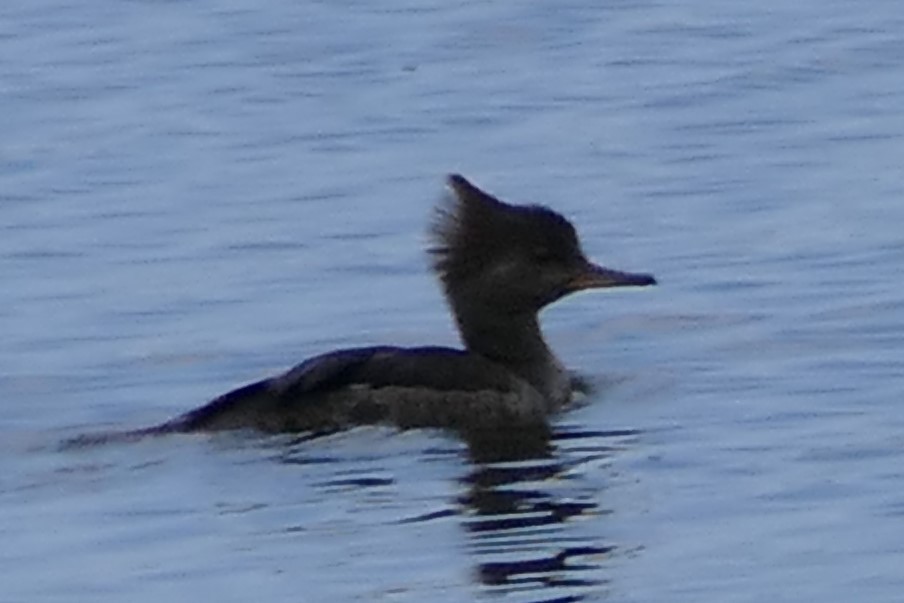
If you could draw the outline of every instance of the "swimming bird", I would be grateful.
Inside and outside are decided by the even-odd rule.
[[[137,436],[163,433],[213,431],[249,428],[265,432],[331,432],[358,425],[387,424],[403,428],[445,428],[466,432],[474,430],[500,430],[548,424],[549,417],[567,405],[574,391],[572,378],[544,340],[537,315],[543,308],[569,294],[587,289],[655,285],[654,276],[607,269],[589,261],[583,252],[574,226],[560,214],[541,205],[514,205],[499,200],[457,174],[447,177],[451,195],[438,209],[430,231],[432,245],[427,249],[463,342],[463,348],[375,346],[338,350],[311,358],[281,374],[234,389],[200,407],[157,426],[130,433]]]

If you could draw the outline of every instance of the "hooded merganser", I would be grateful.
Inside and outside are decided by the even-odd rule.
[[[438,427],[459,430],[503,428],[546,424],[547,417],[567,403],[572,396],[572,378],[544,341],[538,322],[538,312],[545,306],[573,292],[593,288],[654,285],[653,276],[616,271],[593,264],[583,254],[574,227],[563,216],[543,206],[518,206],[507,204],[481,190],[459,175],[449,176],[450,202],[439,208],[431,230],[433,246],[428,250],[466,349],[436,347],[405,348],[385,346],[345,349],[313,357],[280,375],[240,387],[166,423],[132,433],[136,435],[250,428],[268,432],[329,432],[361,424],[389,424],[401,427]]]

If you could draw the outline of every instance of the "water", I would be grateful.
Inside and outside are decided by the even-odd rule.
[[[898,601],[904,584],[904,415],[899,400],[904,384],[904,294],[901,287],[904,206],[904,14],[895,2],[715,3],[433,3],[69,2],[5,2],[0,9],[0,367],[4,418],[0,431],[0,593],[1,601],[319,600],[464,601]],[[311,354],[346,345],[456,343],[453,330],[422,255],[425,225],[448,171],[460,171],[507,200],[547,202],[577,222],[589,255],[613,267],[654,272],[662,284],[654,290],[580,295],[543,314],[549,338],[566,362],[599,382],[599,392],[558,422],[552,451],[502,458],[439,433],[362,429],[311,443],[291,438],[173,437],[127,445],[59,451],[61,439],[99,429],[143,426],[172,416],[238,384],[281,370]]]

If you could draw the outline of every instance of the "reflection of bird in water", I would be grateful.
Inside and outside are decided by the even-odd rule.
[[[469,488],[459,499],[467,511],[465,528],[469,534],[477,558],[477,580],[493,592],[524,593],[530,596],[530,601],[578,601],[606,585],[603,562],[618,551],[615,544],[597,541],[585,531],[575,527],[575,520],[584,517],[601,517],[607,514],[599,505],[601,490],[578,483],[569,489],[568,482],[575,466],[608,458],[631,441],[639,433],[632,430],[605,432],[559,430],[550,442],[508,442],[497,448],[491,440],[471,444],[470,452],[475,461],[474,470],[463,480]],[[579,446],[581,452],[569,453],[568,444]]]

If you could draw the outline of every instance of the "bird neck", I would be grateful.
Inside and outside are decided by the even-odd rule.
[[[535,387],[549,402],[553,411],[570,398],[570,389],[568,375],[543,338],[536,311],[512,312],[505,309],[451,299],[451,303],[454,316],[464,344],[469,351],[487,358],[505,367]]]

